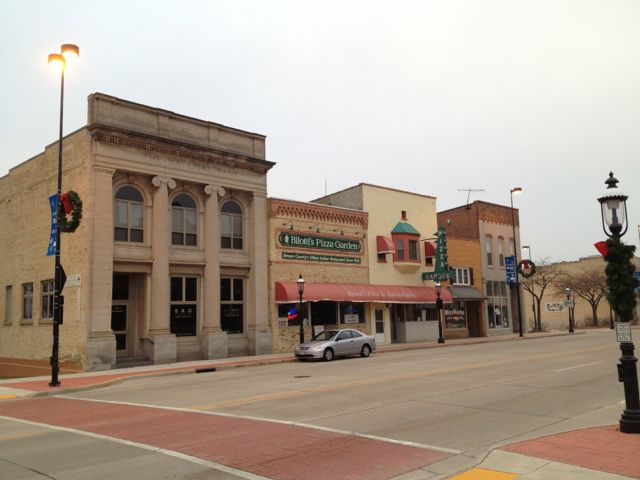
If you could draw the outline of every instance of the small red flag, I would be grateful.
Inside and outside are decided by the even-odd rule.
[[[608,249],[605,241],[599,241],[594,244],[595,247],[602,256],[605,257],[608,255]]]

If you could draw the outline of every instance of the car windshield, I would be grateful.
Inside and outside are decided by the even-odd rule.
[[[338,330],[328,330],[318,333],[313,339],[313,341],[327,341],[332,339],[338,332]]]

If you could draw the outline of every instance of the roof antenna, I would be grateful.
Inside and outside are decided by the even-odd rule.
[[[468,193],[467,198],[467,204],[468,206],[469,202],[471,192],[483,192],[486,190],[484,189],[461,188],[456,189],[459,191],[465,191]]]

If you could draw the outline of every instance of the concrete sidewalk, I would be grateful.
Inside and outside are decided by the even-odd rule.
[[[422,470],[403,475],[395,480],[427,480],[448,478],[458,480],[558,479],[617,480],[633,478],[640,479],[640,435],[619,433],[618,425],[597,426],[575,423],[575,430],[557,433],[501,446],[493,450],[474,468],[454,476],[438,475]],[[50,376],[4,380],[0,381],[0,401],[28,397],[55,395],[94,388],[136,377],[200,372],[247,366],[265,365],[296,361],[291,353],[286,353],[188,362],[102,371],[60,375],[60,387],[49,387]],[[430,348],[445,348],[471,344],[511,341],[527,341],[565,335],[567,332],[544,332],[528,334],[522,338],[516,335],[448,340],[443,345],[432,342],[401,344],[378,345],[377,354],[394,351]]]

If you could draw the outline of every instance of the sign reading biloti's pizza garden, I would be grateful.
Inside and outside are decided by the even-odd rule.
[[[362,248],[362,243],[358,240],[340,239],[307,235],[285,232],[281,232],[278,239],[280,244],[285,247],[292,247],[327,250],[354,253],[360,253]]]
[[[351,253],[360,254],[362,249],[362,244],[359,240],[341,239],[299,234],[287,232],[281,232],[278,237],[279,244],[284,247],[293,247],[305,249],[317,249],[339,253]],[[295,252],[282,252],[282,259],[289,260],[324,262],[350,264],[361,264],[361,259],[357,257],[351,257],[317,254],[307,254]]]

